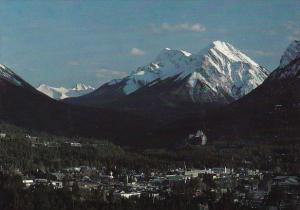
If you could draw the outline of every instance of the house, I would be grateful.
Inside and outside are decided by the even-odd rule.
[[[63,172],[68,173],[80,173],[81,168],[79,167],[68,167],[70,168],[65,168],[64,167]]]
[[[81,190],[89,191],[96,190],[98,189],[99,185],[100,184],[96,182],[86,181],[81,181],[77,183],[79,184],[78,185]]]
[[[205,174],[206,172],[205,168],[204,170],[196,169],[191,169],[193,170],[188,170],[184,171],[184,175],[191,178],[195,178],[199,176],[199,174]]]
[[[225,166],[224,168],[213,168],[211,169],[213,173],[214,174],[218,175],[231,174],[231,170],[229,169]]]
[[[26,135],[25,137],[30,140],[33,141],[37,141],[38,139],[38,137],[30,136],[31,135]]]
[[[50,184],[48,180],[46,179],[35,179],[34,182],[35,184],[42,185],[49,185]]]
[[[275,104],[274,106],[274,110],[279,111],[283,109],[285,107],[281,104]]]
[[[175,186],[176,184],[183,183],[185,184],[187,180],[187,177],[186,177],[182,175],[166,175],[166,179],[168,182],[169,186]]]
[[[294,188],[299,188],[300,186],[300,179],[296,176],[276,176],[273,180],[272,187],[278,187],[283,189]]]
[[[60,189],[63,188],[63,183],[60,181],[51,181],[52,186],[56,189]]]
[[[0,133],[0,139],[6,138],[6,133]]]
[[[34,185],[34,181],[31,179],[23,179],[22,182],[25,186],[25,188],[29,188],[30,186]]]
[[[107,180],[113,180],[114,178],[112,170],[109,175],[101,174],[102,173],[99,174],[100,178],[100,179]]]
[[[96,175],[98,172],[96,168],[95,167],[85,166],[80,166],[80,173],[85,176],[87,176]]]
[[[133,197],[140,198],[141,194],[140,192],[127,192],[121,191],[119,192],[114,192],[113,195],[115,199],[123,199],[121,198],[125,199],[128,199]]]
[[[82,147],[82,144],[77,142],[71,142],[70,145],[72,147]]]
[[[54,172],[56,173],[51,173],[52,176],[54,176],[56,180],[61,181],[64,179],[65,175],[64,173],[58,172]]]

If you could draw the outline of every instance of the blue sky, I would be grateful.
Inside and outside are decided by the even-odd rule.
[[[229,42],[243,51],[258,63],[272,70],[278,65],[281,54],[293,39],[300,39],[300,0],[250,0],[223,0],[196,1],[170,0],[112,0],[108,1],[100,0],[39,0],[35,1],[27,0],[0,0],[0,62],[12,68],[20,75],[35,86],[42,83],[57,86],[71,86],[79,81],[96,86],[113,78],[120,78],[142,65],[149,63],[164,48],[184,49],[190,52],[197,52],[208,45],[214,40],[223,40]]]

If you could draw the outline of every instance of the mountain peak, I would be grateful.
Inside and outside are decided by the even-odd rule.
[[[57,87],[52,87],[45,84],[42,84],[38,87],[36,89],[54,99],[63,99],[71,97],[77,97],[91,92],[95,89],[92,87],[81,83],[77,83],[73,88]]]
[[[3,70],[1,69],[5,70],[7,67],[5,65],[1,64],[0,65],[0,70]]]
[[[199,53],[201,55],[206,56],[215,57],[218,59],[222,59],[225,57],[230,60],[230,61],[235,62],[247,63],[253,66],[257,66],[259,65],[241,51],[230,44],[230,43],[218,40],[217,40],[215,41],[214,41],[206,48]]]
[[[214,47],[221,48],[228,47],[229,45],[232,46],[227,42],[222,41],[218,40],[214,40],[216,41],[213,41],[211,45],[216,46]]]
[[[78,83],[74,86],[73,90],[81,91],[90,89],[94,89],[94,88],[88,85],[86,85],[82,83]]]
[[[212,49],[216,49],[220,51],[223,51],[230,50],[230,48],[236,49],[229,43],[224,41],[216,40],[214,41],[212,41],[207,47],[202,50],[203,51]]]
[[[281,58],[279,68],[282,68],[289,64],[291,61],[295,60],[295,59],[300,57],[300,41],[298,40],[294,40],[288,47],[285,51]]]
[[[213,46],[211,48],[220,51],[218,52],[223,52],[225,54],[232,53],[230,54],[234,53],[236,54],[237,53],[241,53],[241,51],[237,49],[232,45],[230,43],[218,40],[217,41],[213,41],[211,45]]]
[[[197,86],[197,84],[203,84],[214,92],[218,92],[218,89],[222,89],[234,98],[238,98],[246,94],[262,83],[268,74],[266,70],[240,51],[227,42],[217,40],[213,42],[206,48],[199,53],[193,54],[183,50],[176,50],[168,48],[163,49],[154,61],[133,71],[125,80],[123,90],[126,95],[130,94],[140,88],[149,84],[153,85],[162,80],[169,78],[176,77],[176,81],[183,80],[189,77],[188,84],[191,89]]]
[[[178,50],[167,48],[166,48],[162,50],[157,57],[156,60],[156,61],[160,62],[158,61],[173,60],[180,59],[182,57],[188,57],[192,55],[191,53],[184,50]]]

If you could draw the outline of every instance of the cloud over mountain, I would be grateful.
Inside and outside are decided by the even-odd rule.
[[[153,26],[153,28],[155,32],[166,31],[187,31],[201,33],[199,32],[204,32],[206,31],[206,27],[202,24],[198,23],[181,23],[173,24],[167,23],[163,23],[159,26]]]
[[[145,54],[145,51],[142,50],[138,48],[132,48],[130,52],[131,55],[136,56],[141,56]]]

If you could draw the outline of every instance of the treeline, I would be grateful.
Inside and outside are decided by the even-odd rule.
[[[158,156],[157,158],[149,157],[134,151],[125,150],[119,146],[115,145],[107,140],[90,139],[77,137],[75,138],[71,138],[55,136],[43,133],[31,133],[25,130],[5,124],[0,124],[0,132],[4,132],[7,134],[5,138],[0,138],[0,167],[5,170],[19,169],[27,174],[38,169],[46,172],[57,171],[67,167],[73,167],[83,165],[99,168],[104,167],[113,169],[117,167],[145,171],[152,169],[165,169],[170,167],[174,167],[175,161],[171,162],[167,160],[161,160]],[[69,142],[76,142],[81,143],[81,147],[74,147],[70,146]],[[33,140],[25,136],[30,134]]]
[[[29,172],[38,168],[45,171],[54,171],[66,167],[85,165],[91,166],[99,168],[103,166],[113,169],[114,167],[139,170],[146,172],[152,169],[164,169],[187,166],[189,168],[220,167],[236,168],[241,167],[253,168],[263,170],[271,170],[281,172],[298,174],[300,166],[298,162],[300,155],[300,144],[297,142],[285,142],[284,140],[269,144],[263,142],[259,142],[250,144],[247,141],[243,142],[217,142],[209,144],[204,147],[200,146],[196,147],[186,147],[175,150],[158,149],[139,151],[132,149],[124,149],[119,146],[113,144],[107,140],[89,139],[77,137],[75,138],[70,138],[55,136],[43,133],[29,133],[39,137],[38,142],[48,142],[57,143],[50,146],[41,146],[33,147],[30,141],[25,136],[29,131],[5,124],[0,124],[0,132],[6,132],[8,136],[4,139],[0,139],[0,166],[5,169],[17,168],[25,172]],[[68,141],[81,142],[83,146],[79,148],[73,147],[63,143]]]

